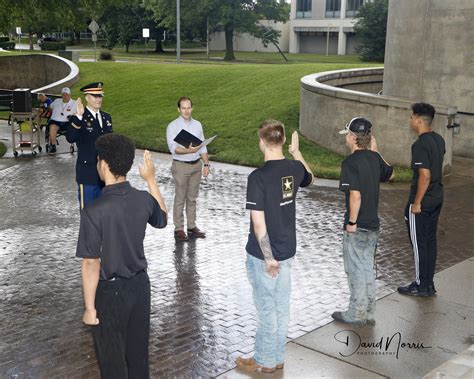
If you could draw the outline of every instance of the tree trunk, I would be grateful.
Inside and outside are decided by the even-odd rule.
[[[163,47],[162,46],[162,42],[158,34],[157,33],[155,49],[155,53],[164,53]]]
[[[81,42],[81,40],[80,31],[74,31],[74,33],[77,44],[80,44]]]
[[[130,43],[128,41],[125,45],[125,47],[126,51],[124,52],[129,53],[129,47]]]
[[[233,38],[234,30],[233,26],[227,25],[225,27],[225,36],[226,50],[224,58],[225,61],[231,61],[235,60],[235,57],[233,47]]]
[[[30,30],[29,35],[29,48],[30,50],[34,50],[33,41],[33,34]]]

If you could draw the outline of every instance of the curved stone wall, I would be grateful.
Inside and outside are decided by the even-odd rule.
[[[76,64],[64,58],[49,54],[33,54],[29,55],[0,56],[0,89],[30,88],[34,92],[43,92],[52,94],[56,93],[60,93],[61,88],[65,86],[70,86],[79,79],[79,70]]]
[[[338,133],[353,117],[364,117],[370,120],[374,126],[373,133],[377,140],[380,151],[386,160],[395,165],[409,166],[411,157],[411,144],[416,140],[417,136],[409,127],[409,120],[411,113],[411,101],[376,94],[382,89],[383,73],[383,68],[370,68],[333,71],[309,75],[301,78],[300,125],[300,130],[304,136],[316,143],[340,154],[347,155],[348,151],[345,145],[345,138]],[[437,111],[433,126],[435,131],[442,135],[446,142],[447,150],[444,164],[445,172],[449,172],[452,159],[452,131],[446,128],[448,120],[448,108],[437,104],[433,104]]]

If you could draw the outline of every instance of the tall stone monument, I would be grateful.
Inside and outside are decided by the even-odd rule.
[[[407,99],[411,101],[422,101],[457,108],[461,125],[460,134],[453,137],[453,155],[470,157],[474,159],[474,0],[390,0],[388,17],[385,62],[385,68],[383,78],[383,95]]]

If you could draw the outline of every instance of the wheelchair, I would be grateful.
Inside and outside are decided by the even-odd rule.
[[[45,148],[47,153],[48,153],[52,150],[52,146],[49,142],[49,132],[50,124],[49,119],[47,123],[45,126],[45,130],[44,134],[45,138]],[[64,136],[65,137],[67,133],[68,132],[60,129],[59,130],[56,139],[56,145],[57,145],[61,144],[59,143],[60,137]],[[70,143],[69,150],[72,155],[75,151],[75,148],[74,143]]]

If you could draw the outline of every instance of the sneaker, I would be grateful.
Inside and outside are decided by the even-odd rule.
[[[428,297],[432,295],[436,292],[434,288],[434,286],[424,287],[419,286],[416,282],[412,282],[412,283],[406,286],[398,287],[398,291],[400,294],[412,296],[424,297]]]
[[[263,373],[272,373],[276,371],[276,367],[270,368],[262,366],[257,363],[254,358],[245,358],[239,357],[235,360],[236,366],[246,371],[252,372],[255,371],[259,371]]]
[[[428,291],[431,292],[433,293],[431,294],[435,294],[437,292],[433,283],[432,285],[428,286]]]
[[[49,153],[52,154],[56,153],[57,149],[56,151],[56,145],[50,145],[49,148]]]
[[[355,325],[365,325],[367,324],[367,320],[363,319],[359,320],[352,320],[347,318],[344,312],[337,311],[332,314],[332,318],[336,321],[346,324]]]
[[[184,231],[182,230],[178,230],[174,232],[174,236],[177,242],[183,242],[188,241],[188,237]]]
[[[205,238],[206,236],[205,232],[202,232],[199,228],[195,227],[191,229],[186,230],[188,231],[188,235],[189,237],[198,238]]]

